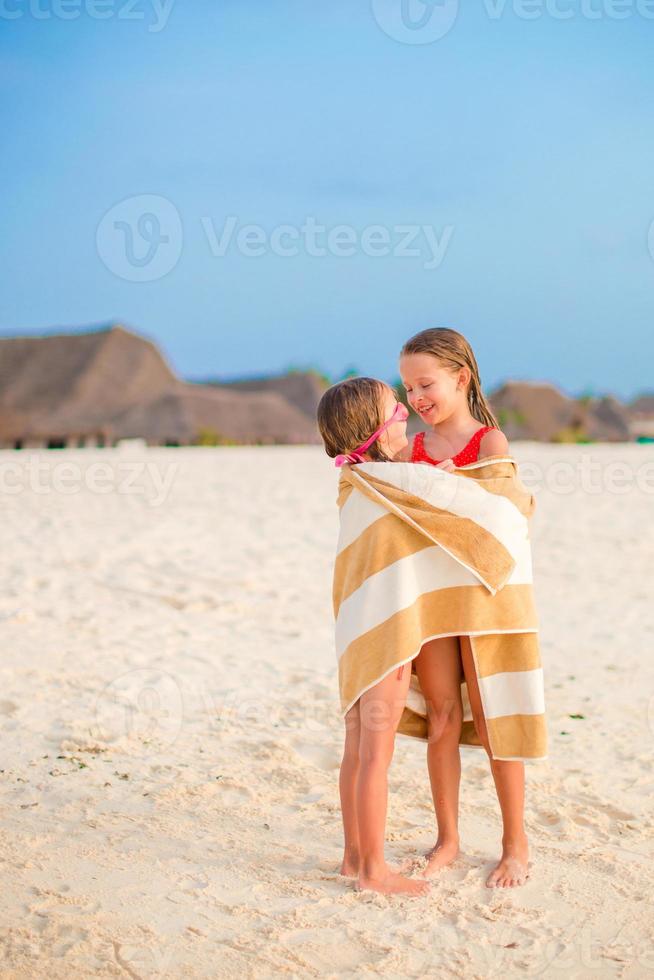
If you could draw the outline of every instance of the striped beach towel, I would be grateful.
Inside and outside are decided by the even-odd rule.
[[[408,463],[366,463],[342,467],[339,488],[340,527],[334,573],[333,595],[341,706],[343,716],[362,695],[392,671],[416,658],[424,642],[439,637],[465,635],[469,636],[493,758],[511,761],[546,758],[546,730],[542,671],[538,640],[538,624],[533,595],[529,521],[536,502],[520,480],[516,460],[508,456],[491,456],[449,472],[431,466]],[[427,711],[417,677],[414,673],[398,733],[427,739]],[[480,745],[471,720],[465,682],[461,687],[465,711],[460,744]]]

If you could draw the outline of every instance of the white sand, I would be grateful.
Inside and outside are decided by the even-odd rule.
[[[483,750],[465,749],[461,813],[463,854],[435,883],[430,897],[418,901],[360,894],[336,874],[342,841],[336,782],[342,741],[332,640],[330,582],[336,523],[334,470],[318,448],[0,453],[2,529],[1,820],[0,974],[1,978],[176,977],[423,977],[644,977],[654,973],[653,898],[654,605],[652,591],[654,472],[652,446],[555,447],[524,443],[512,447],[520,462],[540,464],[545,475],[532,528],[551,744],[549,761],[528,766],[528,824],[533,854],[532,877],[524,888],[490,892],[483,881],[498,853],[501,823]],[[397,863],[428,848],[435,839],[423,744],[400,738],[392,767],[387,853]],[[141,461],[174,479],[157,507],[151,469],[135,475],[148,493],[136,494],[123,485],[128,467]],[[597,492],[582,482],[581,460],[598,463]],[[40,491],[25,468],[19,492],[11,491],[30,458],[41,462]],[[616,493],[615,459],[626,464],[628,492]],[[568,468],[569,493],[553,492],[558,464]],[[90,479],[98,463],[109,464],[102,494]]]

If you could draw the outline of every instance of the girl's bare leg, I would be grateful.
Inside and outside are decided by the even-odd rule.
[[[425,644],[415,662],[420,685],[427,704],[428,733],[427,761],[438,832],[436,844],[428,854],[428,864],[423,874],[428,877],[455,859],[459,849],[458,818],[459,789],[461,769],[459,743],[463,714],[461,698],[461,663],[458,636],[436,639]]]
[[[345,741],[339,779],[339,786],[344,835],[344,853],[340,873],[353,878],[359,875],[359,837],[356,798],[356,787],[359,769],[360,713],[358,701],[345,715]]]
[[[410,677],[410,665],[405,665],[402,671],[395,670],[360,698],[360,725],[359,770],[356,794],[360,855],[358,889],[371,889],[385,894],[398,893],[413,895],[425,894],[429,887],[428,883],[410,879],[392,871],[385,861],[384,846],[388,796],[387,775],[394,749],[395,734],[405,704]]]
[[[502,815],[503,827],[503,848],[502,857],[487,879],[486,884],[490,887],[511,887],[524,884],[528,876],[528,842],[524,827],[524,807],[525,785],[524,763],[517,761],[501,761],[492,759],[470,642],[468,636],[461,636],[461,657],[476,731],[488,754]]]

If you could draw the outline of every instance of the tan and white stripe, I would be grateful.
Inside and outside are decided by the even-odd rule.
[[[545,753],[545,727],[542,672],[538,647],[538,623],[534,605],[528,519],[534,508],[533,498],[519,480],[514,458],[495,456],[458,469],[453,473],[418,464],[368,463],[342,469],[339,499],[341,519],[334,575],[333,593],[342,712],[346,713],[359,698],[395,668],[414,659],[426,641],[443,636],[470,635],[491,748],[495,758],[543,758]],[[413,690],[398,731],[426,738],[426,712],[420,710],[421,692]],[[471,723],[464,723],[463,744],[480,744]]]

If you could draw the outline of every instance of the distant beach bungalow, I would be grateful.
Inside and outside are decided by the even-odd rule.
[[[219,385],[188,383],[178,379],[152,342],[116,324],[91,331],[34,337],[0,338],[0,448],[111,446],[122,439],[142,438],[150,445],[181,445],[235,443],[316,443],[315,405],[310,413],[294,403],[280,390]]]

